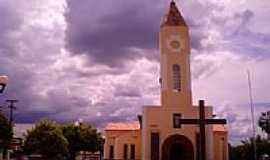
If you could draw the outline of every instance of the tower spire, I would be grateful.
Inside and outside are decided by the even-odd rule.
[[[168,12],[165,16],[161,24],[161,27],[166,26],[187,26],[185,21],[177,7],[176,2],[173,0],[171,0],[170,7]]]

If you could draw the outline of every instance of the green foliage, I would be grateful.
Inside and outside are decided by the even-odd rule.
[[[24,150],[26,154],[40,154],[46,158],[52,160],[59,160],[64,158],[62,157],[68,155],[68,158],[74,160],[76,155],[76,152],[81,151],[97,151],[101,149],[101,141],[102,139],[100,134],[95,127],[93,127],[90,125],[82,123],[77,126],[73,124],[68,124],[60,126],[48,120],[42,120],[32,129],[27,131],[26,139],[24,145]]]
[[[5,116],[4,115],[0,113],[0,149],[6,148],[8,147],[10,142],[12,138],[12,127]]]
[[[68,143],[66,139],[63,135],[61,130],[58,125],[48,120],[42,120],[33,128],[32,129],[27,131],[26,139],[24,145],[24,150],[26,154],[39,154],[45,157],[45,158],[59,160],[66,154],[68,150],[67,145],[68,147]]]
[[[254,154],[253,143],[253,138],[251,138],[248,140],[242,141],[242,144],[237,146],[232,147],[231,150],[231,160],[253,160]],[[269,154],[270,156],[270,142],[266,139],[262,139],[259,135],[256,139],[257,153],[257,157],[259,157],[265,154]]]
[[[258,121],[258,125],[261,127],[262,131],[265,131],[263,132],[267,133],[269,139],[270,141],[270,111],[266,112],[263,112],[260,117]]]
[[[101,137],[100,133],[98,133],[96,128],[95,128],[90,125],[83,123],[82,123],[78,125],[77,126],[73,124],[68,124],[63,126],[62,129],[64,135],[67,139],[69,143],[68,147],[70,155],[70,159],[74,159],[75,157],[76,152],[81,151],[97,151],[101,149]]]

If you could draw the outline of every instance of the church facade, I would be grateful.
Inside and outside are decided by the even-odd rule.
[[[178,9],[175,2],[171,2],[168,12],[162,21],[160,28],[159,44],[160,50],[160,66],[161,102],[161,106],[144,106],[142,116],[139,116],[138,122],[126,123],[108,123],[105,129],[104,159],[135,160],[195,160],[199,160],[199,153],[200,149],[199,140],[199,129],[198,124],[185,125],[180,123],[180,119],[199,119],[200,112],[198,106],[192,104],[192,99],[190,67],[190,50],[191,52],[190,42],[189,29],[184,19]],[[224,125],[209,125],[205,126],[206,154],[206,160],[228,160],[228,151],[227,132]],[[205,118],[209,119],[213,119],[213,106],[205,106]]]

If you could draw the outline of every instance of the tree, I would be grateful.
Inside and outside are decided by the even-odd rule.
[[[0,113],[0,150],[4,149],[5,150],[7,149],[9,145],[13,135],[12,132],[12,127],[7,119],[4,115]]]
[[[270,139],[270,111],[266,112],[263,112],[260,117],[258,121],[258,123],[262,130],[263,131],[267,134],[268,138],[269,141]]]
[[[63,159],[63,156],[67,154],[68,148],[67,149],[68,143],[65,137],[64,137],[60,128],[58,125],[48,120],[42,120],[33,128],[32,129],[27,131],[27,136],[26,134],[25,142],[23,148],[24,148],[24,152],[29,155],[32,154],[38,154],[42,155],[45,159],[52,160],[58,160]]]
[[[231,154],[232,160],[254,160],[254,156],[253,143],[253,138],[249,138],[248,140],[244,140],[241,145],[235,146],[231,148]],[[270,154],[270,142],[269,142],[265,139],[263,139],[259,136],[258,135],[256,139],[257,151],[257,157],[260,157],[265,154]]]
[[[101,150],[101,139],[102,141],[101,135],[102,134],[98,133],[96,128],[90,125],[83,123],[78,123],[78,125],[74,124],[68,124],[63,126],[62,129],[64,135],[68,141],[69,143],[68,147],[69,153],[69,159],[74,160],[76,156],[76,153],[80,151],[96,151]]]

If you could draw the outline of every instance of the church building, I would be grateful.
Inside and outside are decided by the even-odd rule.
[[[158,106],[148,105],[150,106],[143,106],[142,116],[138,116],[138,121],[129,123],[110,123],[106,125],[105,132],[104,159],[131,160],[201,160],[200,154],[202,150],[201,133],[200,127],[203,126],[200,117],[202,112],[205,120],[214,120],[213,115],[213,106],[204,106],[204,112],[200,111],[200,106],[192,104],[191,78],[190,71],[190,53],[191,51],[189,29],[184,19],[178,9],[175,2],[173,0],[170,4],[169,11],[161,22],[159,39],[160,59],[160,72],[161,104]],[[206,160],[228,160],[228,144],[227,139],[228,133],[223,124],[209,123],[203,127],[204,134],[205,148],[204,148]],[[184,123],[184,119],[191,122]]]

